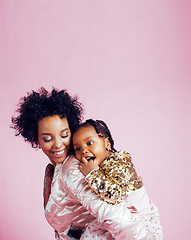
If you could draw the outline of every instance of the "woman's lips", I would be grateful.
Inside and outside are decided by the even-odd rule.
[[[62,157],[64,154],[66,149],[62,149],[64,150],[56,151],[51,151],[51,155],[52,154],[56,157]]]

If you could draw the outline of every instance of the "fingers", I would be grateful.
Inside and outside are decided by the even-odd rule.
[[[80,163],[79,168],[80,171],[82,171],[84,167],[84,163]]]
[[[85,164],[89,163],[88,162],[86,158],[84,157],[82,157],[82,162]]]
[[[84,162],[80,162],[79,166],[82,167],[86,164],[82,163]]]
[[[84,168],[84,165],[85,164],[79,166],[80,173],[81,172],[85,177],[86,175]]]

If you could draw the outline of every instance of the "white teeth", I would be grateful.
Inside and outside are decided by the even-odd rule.
[[[92,156],[86,158],[87,161],[92,160],[95,158]]]
[[[64,150],[57,152],[52,152],[56,155],[60,155],[63,154],[65,150]]]

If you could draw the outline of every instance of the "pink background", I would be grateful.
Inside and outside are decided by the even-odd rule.
[[[9,128],[11,115],[13,115],[19,100],[27,91],[36,90],[42,86],[50,90],[53,85],[60,89],[66,88],[73,95],[77,94],[85,109],[85,118],[103,119],[107,122],[113,134],[117,149],[125,149],[131,153],[138,172],[143,178],[148,192],[152,200],[159,208],[165,239],[170,240],[191,239],[191,207],[190,178],[191,160],[190,156],[191,138],[191,84],[190,80],[191,72],[191,28],[190,1],[164,0],[157,1],[145,0],[118,1],[108,0],[85,0],[77,1],[53,0],[0,0],[0,52],[1,92],[0,96],[1,112],[1,158],[0,165],[1,169],[0,180],[1,197],[0,212],[0,240],[52,240],[54,235],[52,229],[44,218],[42,193],[44,169],[48,163],[48,159],[40,150],[36,151],[21,138],[14,137],[14,132]]]

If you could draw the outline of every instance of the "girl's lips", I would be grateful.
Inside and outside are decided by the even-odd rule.
[[[87,161],[94,160],[96,158],[93,156],[88,156],[90,157],[85,157]]]

